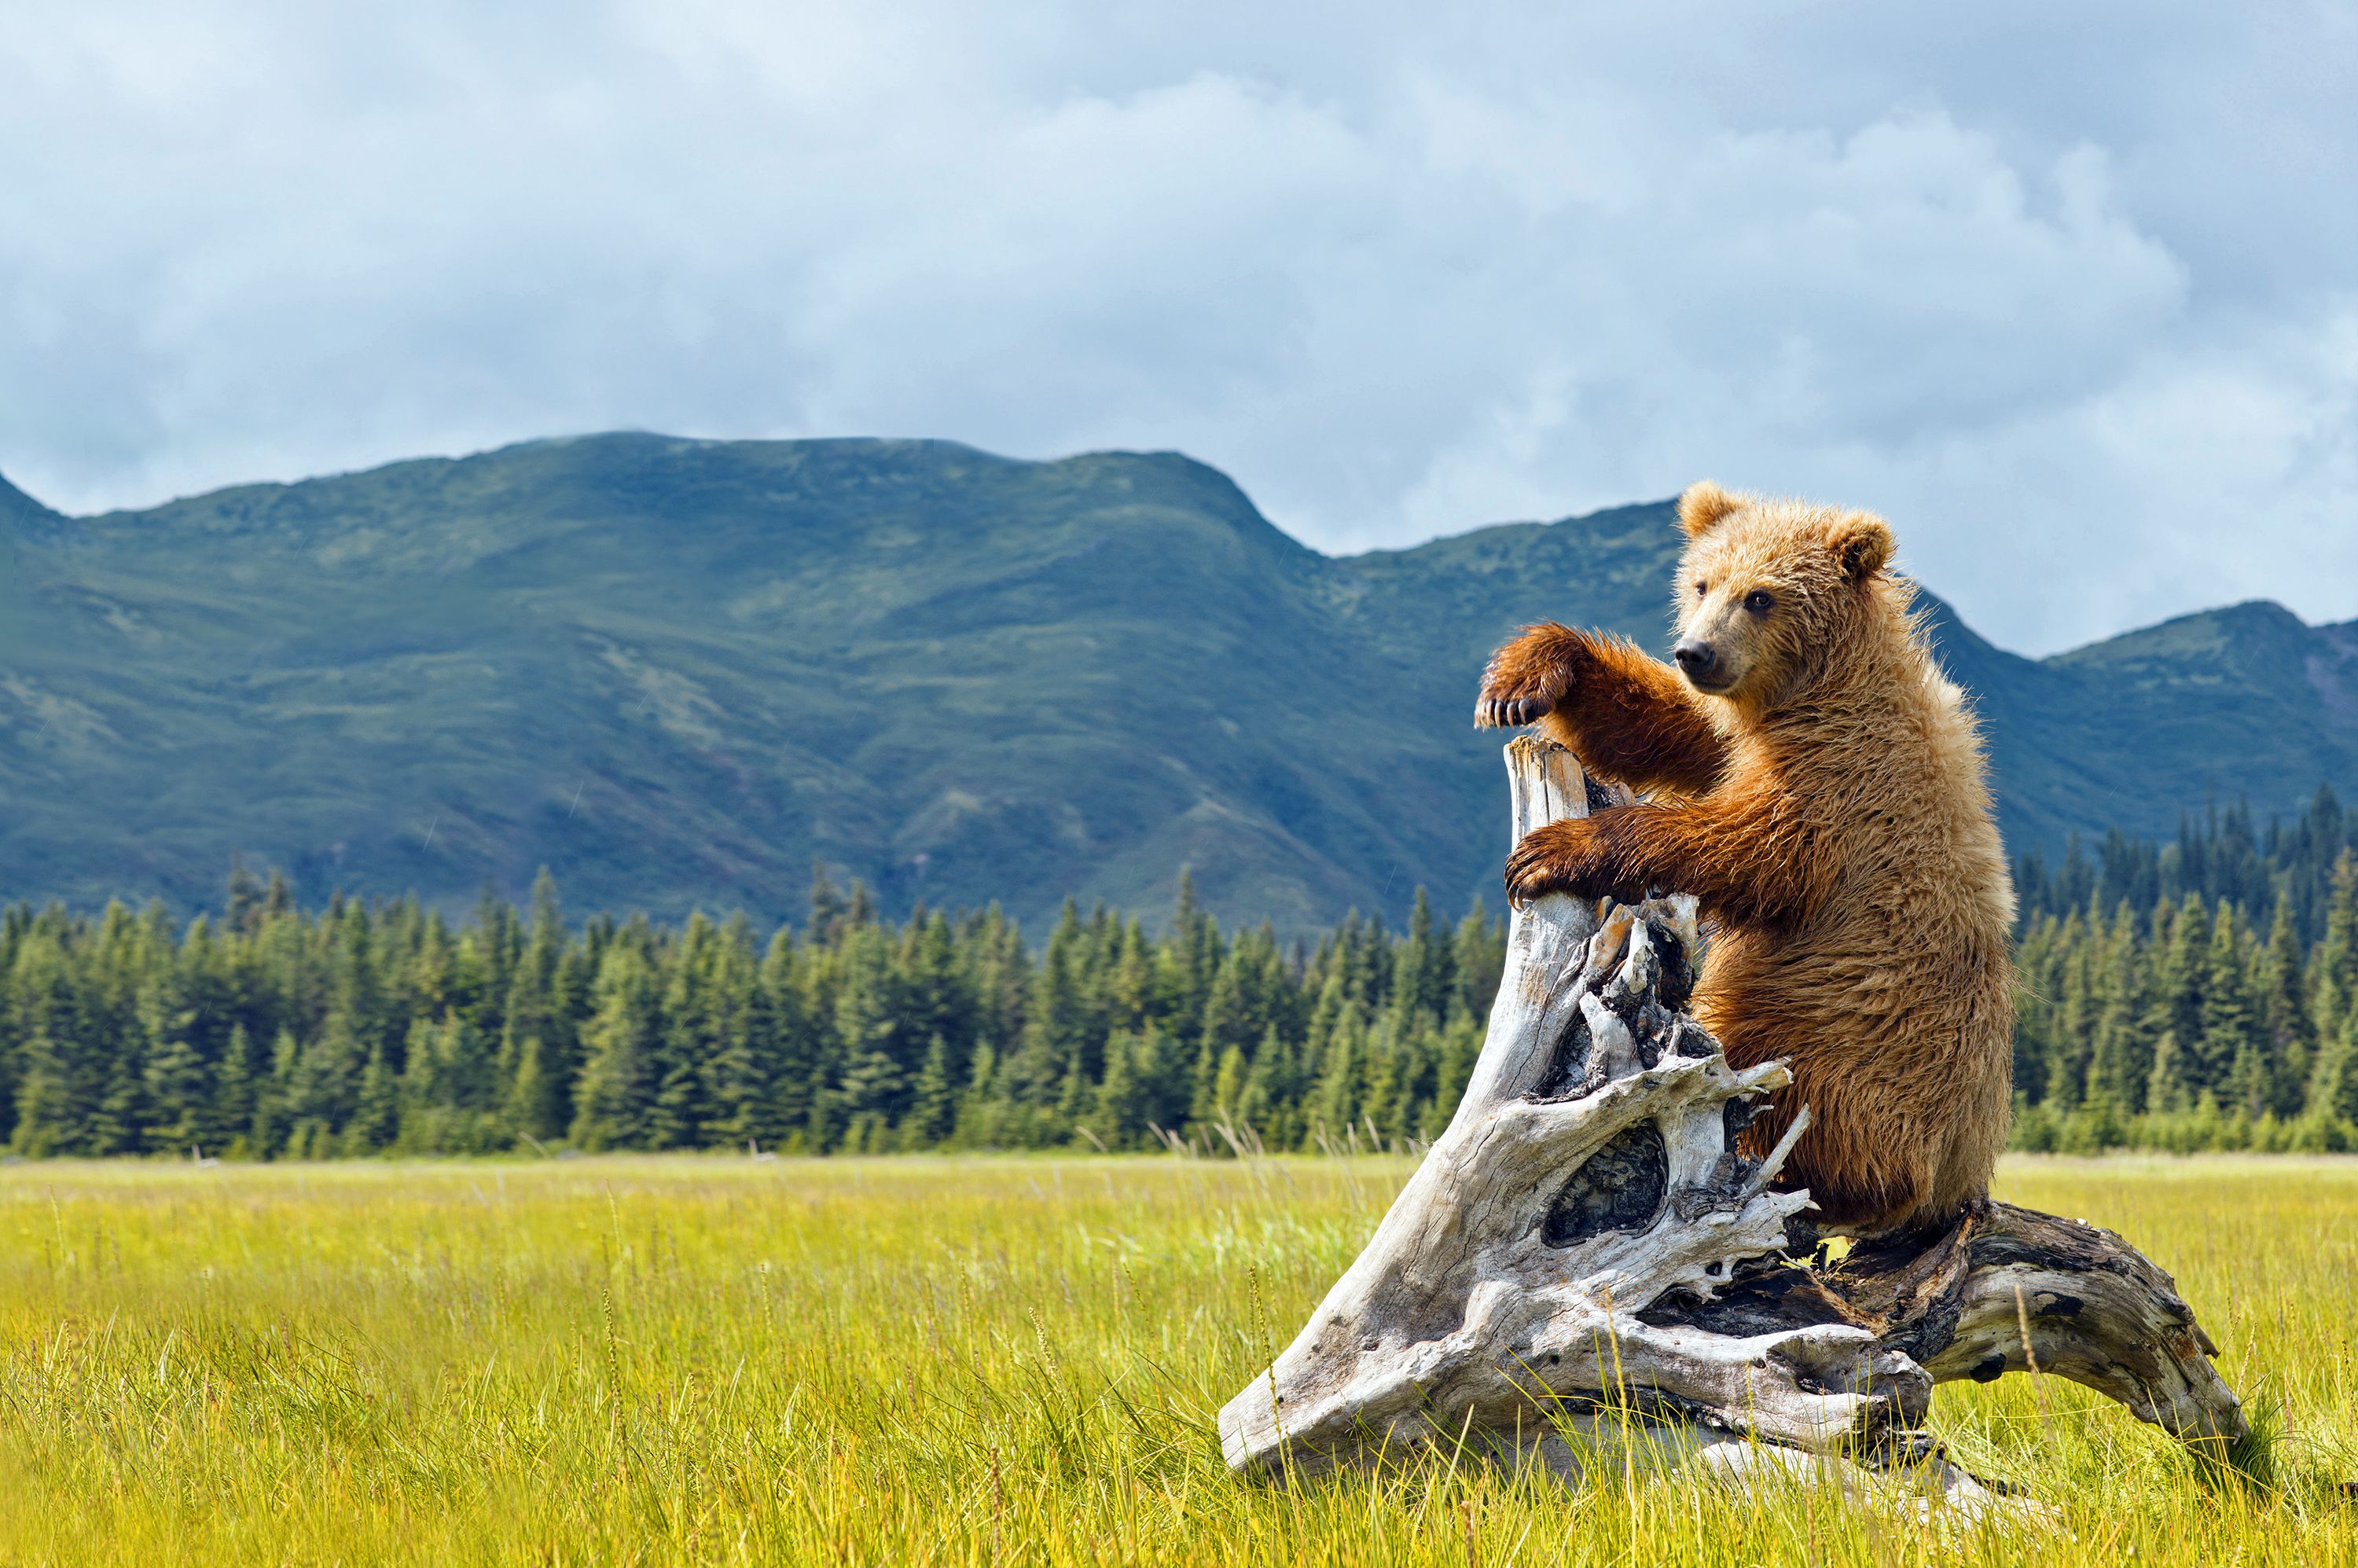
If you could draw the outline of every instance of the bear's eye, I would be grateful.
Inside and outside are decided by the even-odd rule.
[[[1698,579],[1694,585],[1694,592],[1698,598],[1703,598],[1708,591],[1708,581]]]
[[[1766,614],[1774,603],[1772,595],[1764,589],[1755,589],[1747,595],[1744,602],[1747,610],[1757,614]]]

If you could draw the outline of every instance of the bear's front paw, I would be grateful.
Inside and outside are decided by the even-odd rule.
[[[1486,692],[1477,704],[1476,721],[1478,728],[1521,727],[1534,723],[1552,710],[1556,698],[1544,697],[1493,697]]]
[[[1563,892],[1578,895],[1589,892],[1593,837],[1588,820],[1568,819],[1541,827],[1526,835],[1511,852],[1505,866],[1504,880],[1509,904],[1517,908],[1548,893]]]
[[[1568,643],[1576,635],[1563,626],[1551,623],[1530,628],[1498,651],[1486,669],[1476,711],[1476,727],[1518,727],[1534,723],[1554,709],[1568,693],[1573,680]]]

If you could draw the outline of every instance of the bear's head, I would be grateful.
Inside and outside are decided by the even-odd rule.
[[[1690,487],[1679,500],[1679,519],[1688,540],[1676,581],[1678,633],[1673,657],[1694,689],[1758,710],[1772,709],[1814,687],[1844,650],[1873,643],[1860,633],[1898,608],[1905,615],[1905,589],[1894,600],[1885,569],[1895,546],[1888,524],[1871,514],[1726,492],[1706,481]]]

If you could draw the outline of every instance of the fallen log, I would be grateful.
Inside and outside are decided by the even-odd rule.
[[[2004,1492],[1949,1464],[1923,1426],[1936,1383],[2029,1369],[2081,1380],[2186,1442],[2221,1453],[2247,1433],[2239,1401],[2216,1373],[2212,1346],[2167,1275],[2111,1232],[1999,1203],[1982,1205],[1939,1238],[1861,1244],[1837,1263],[1809,1262],[1818,1242],[1806,1192],[1779,1190],[1773,1180],[1809,1112],[1763,1161],[1736,1151],[1753,1101],[1790,1083],[1781,1065],[1732,1070],[1715,1040],[1684,1011],[1698,944],[1691,899],[1601,906],[1554,894],[1513,913],[1503,981],[1463,1101],[1356,1260],[1287,1348],[1220,1412],[1222,1447],[1232,1468],[1249,1476],[1297,1476],[1444,1445],[1580,1476],[1603,1442],[1616,1467],[1682,1465],[1739,1488],[1773,1476],[1815,1477],[1855,1494],[1897,1482],[1976,1509]],[[1508,744],[1514,837],[1606,799],[1563,747],[1528,736]]]

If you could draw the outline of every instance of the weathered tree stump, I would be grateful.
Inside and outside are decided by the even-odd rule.
[[[1930,1241],[1862,1243],[1833,1266],[1807,1266],[1817,1239],[1806,1195],[1769,1185],[1808,1113],[1764,1162],[1736,1152],[1751,1099],[1790,1082],[1780,1065],[1731,1070],[1715,1041],[1684,1012],[1696,941],[1691,900],[1614,908],[1552,894],[1513,914],[1502,985],[1464,1099],[1360,1254],[1289,1346],[1220,1412],[1228,1461],[1244,1475],[1299,1474],[1448,1444],[1579,1476],[1594,1444],[1610,1443],[1614,1466],[1684,1465],[1739,1487],[1767,1474],[1820,1477],[1852,1493],[1898,1481],[1974,1508],[2000,1493],[1947,1463],[1922,1427],[1935,1383],[2030,1368],[2082,1381],[2187,1442],[2223,1450],[2247,1433],[2240,1404],[2215,1371],[2212,1347],[2167,1275],[2108,1231],[1992,1202]],[[1515,838],[1547,821],[1587,813],[1593,787],[1563,748],[1527,736],[1507,746]]]

